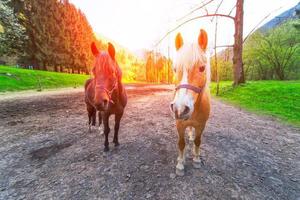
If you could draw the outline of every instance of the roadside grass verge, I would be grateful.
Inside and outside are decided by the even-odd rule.
[[[220,94],[216,97],[218,98],[235,105],[239,106],[248,110],[253,111],[259,114],[263,114],[272,116],[300,127],[300,81],[248,81],[247,83],[237,87],[232,87],[232,81],[225,81],[220,83]],[[216,96],[216,83],[211,83],[211,92],[213,96]]]

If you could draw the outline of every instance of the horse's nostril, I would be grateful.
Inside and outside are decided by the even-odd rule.
[[[171,103],[170,106],[171,111],[175,112],[174,111],[174,103]]]
[[[185,106],[183,112],[182,111],[181,115],[185,115],[189,113],[190,109],[188,106]]]
[[[103,105],[106,106],[108,105],[108,100],[103,100]]]

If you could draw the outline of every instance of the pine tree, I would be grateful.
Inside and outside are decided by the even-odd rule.
[[[19,23],[18,19],[13,10],[12,7],[9,6],[11,2],[2,0],[0,3],[0,26],[2,27],[2,31],[0,33],[0,56],[5,55],[20,55],[24,52],[23,47],[27,39],[27,37],[25,33],[25,28]]]

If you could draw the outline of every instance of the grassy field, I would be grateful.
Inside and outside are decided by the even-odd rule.
[[[300,81],[248,81],[247,83],[241,86],[234,88],[231,86],[232,82],[220,82],[220,93],[218,97],[223,100],[239,106],[248,110],[253,111],[257,113],[270,115],[278,118],[295,125],[300,126]],[[212,82],[211,87],[211,92],[215,97],[216,91],[216,84]]]
[[[231,86],[232,82],[220,82],[220,93],[218,97],[220,99],[254,112],[261,114],[265,114],[273,116],[293,124],[300,126],[300,81],[248,81],[247,83],[238,87],[234,88]],[[89,75],[68,74],[43,71],[21,69],[4,66],[0,66],[0,92],[27,90],[41,90],[51,88],[74,87],[83,86],[85,80],[89,78]],[[216,83],[211,83],[211,92],[214,96],[216,92]]]
[[[85,80],[90,77],[87,75],[72,74],[60,73],[43,71],[22,69],[4,66],[0,66],[0,92],[14,91],[27,90],[40,90],[48,88],[76,87],[84,85]]]

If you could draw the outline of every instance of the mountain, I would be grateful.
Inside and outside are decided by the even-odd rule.
[[[259,28],[258,31],[260,31],[265,32],[278,26],[288,20],[297,18],[296,13],[297,10],[299,13],[300,7],[300,2],[294,7],[293,7],[277,16],[272,19]]]
[[[265,32],[271,29],[275,28],[286,21],[290,19],[295,19],[299,16],[296,16],[296,12],[300,12],[300,1],[297,5],[285,11],[267,22],[255,31],[255,32],[258,31]],[[224,58],[226,60],[231,60],[233,55],[232,48],[229,49],[227,48],[218,53],[218,57]]]

